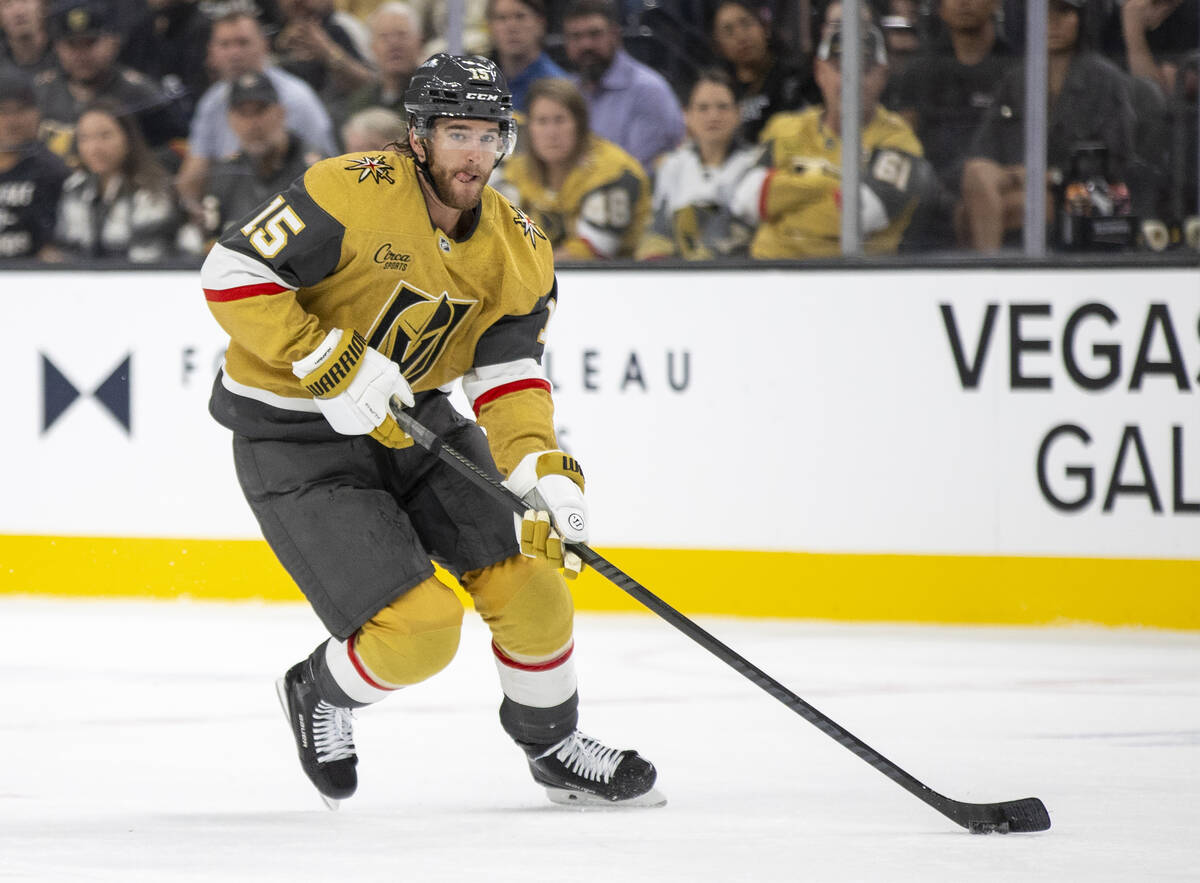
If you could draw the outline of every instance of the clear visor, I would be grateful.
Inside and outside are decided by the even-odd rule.
[[[494,152],[498,157],[510,154],[515,149],[516,135],[516,124],[512,121],[492,121],[469,118],[462,119],[453,117],[439,116],[429,123],[417,126],[415,132],[418,137],[431,141],[439,151],[461,151]]]

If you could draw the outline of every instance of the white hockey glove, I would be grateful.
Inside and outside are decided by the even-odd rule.
[[[586,543],[588,538],[588,514],[584,494],[584,477],[577,460],[560,450],[527,454],[513,470],[504,484],[531,506],[515,524],[521,553],[527,557],[544,558],[557,568],[562,568],[567,578],[577,577],[583,565],[579,556],[565,548],[564,543]]]
[[[318,407],[334,430],[345,435],[369,435],[391,448],[406,448],[413,444],[413,439],[402,431],[388,410],[388,400],[396,394],[408,408],[414,404],[413,393],[397,364],[366,344],[365,339],[357,332],[334,328],[310,355],[292,364],[293,372],[315,399]]]

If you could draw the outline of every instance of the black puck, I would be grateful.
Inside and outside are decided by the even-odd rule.
[[[999,822],[993,822],[981,820],[970,820],[968,823],[968,829],[971,834],[989,834],[995,832],[1003,834],[1009,833],[1009,824],[1007,821]]]

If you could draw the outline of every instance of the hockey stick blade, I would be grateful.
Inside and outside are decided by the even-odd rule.
[[[1002,833],[1022,833],[1048,830],[1051,824],[1048,812],[1039,798],[1028,798],[995,804],[968,804],[944,798],[950,811],[946,814],[975,834]]]
[[[582,561],[671,625],[864,761],[939,812],[972,833],[1014,833],[1044,831],[1050,828],[1050,816],[1041,800],[1033,798],[997,803],[975,804],[953,800],[933,790],[879,753],[643,586],[585,544],[570,544],[569,548],[581,557]],[[398,398],[392,396],[389,409],[402,429],[424,448],[519,515],[529,508],[523,500],[468,458],[449,446],[405,411]]]

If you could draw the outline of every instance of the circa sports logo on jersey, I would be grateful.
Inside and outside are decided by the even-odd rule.
[[[519,227],[530,242],[536,250],[538,238],[547,242],[547,237],[537,225],[533,222],[531,218],[519,209],[513,206],[514,214],[513,223]]]
[[[373,255],[373,261],[385,270],[407,271],[412,258],[411,253],[400,253],[393,250],[392,243],[388,242],[380,245]]]
[[[385,353],[400,364],[402,372],[410,384],[415,383],[430,370],[466,317],[478,304],[476,300],[451,298],[446,291],[433,296],[401,281],[371,331],[368,345]]]
[[[395,168],[389,164],[384,155],[372,156],[365,155],[359,159],[352,161],[350,165],[344,167],[345,171],[359,171],[358,183],[363,183],[369,176],[376,184],[385,181],[393,185],[395,181],[390,174]]]

